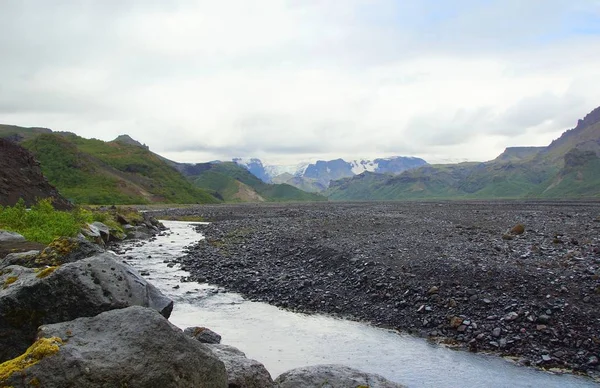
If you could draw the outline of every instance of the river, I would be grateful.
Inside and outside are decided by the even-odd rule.
[[[168,265],[168,261],[185,254],[185,247],[201,239],[192,224],[185,222],[163,221],[170,231],[154,240],[143,244],[132,242],[125,243],[127,262],[139,271],[149,272],[145,277],[176,302],[169,321],[183,329],[190,326],[205,326],[222,335],[222,343],[238,347],[248,356],[263,363],[274,378],[283,372],[296,367],[318,364],[342,364],[382,375],[391,380],[413,387],[600,387],[591,380],[570,375],[553,374],[516,365],[499,357],[453,350],[430,343],[423,339],[371,326],[367,324],[318,315],[309,315],[294,313],[263,303],[248,301],[241,296],[207,284],[180,282],[189,273]]]

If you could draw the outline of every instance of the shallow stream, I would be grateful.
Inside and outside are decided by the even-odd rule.
[[[180,278],[188,276],[187,272],[167,265],[168,261],[185,254],[185,248],[201,239],[192,224],[184,222],[162,221],[171,231],[155,240],[143,244],[129,243],[128,262],[139,271],[149,272],[146,278],[176,302],[170,321],[181,328],[192,326],[205,326],[220,334],[223,343],[240,348],[247,356],[263,363],[274,378],[283,372],[296,367],[318,364],[342,364],[382,375],[391,380],[413,387],[600,387],[591,380],[568,375],[557,375],[515,365],[499,357],[451,350],[414,337],[360,323],[318,315],[308,315],[289,312],[264,303],[248,301],[238,294],[227,292],[212,285],[180,282]]]

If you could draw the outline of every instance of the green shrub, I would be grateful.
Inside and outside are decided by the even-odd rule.
[[[48,244],[55,238],[59,236],[74,236],[78,234],[82,223],[75,216],[73,212],[62,211],[58,211],[53,208],[51,199],[45,199],[41,200],[29,210],[26,209],[24,202],[21,198],[15,206],[0,209],[0,228],[10,230],[21,234],[28,240]]]

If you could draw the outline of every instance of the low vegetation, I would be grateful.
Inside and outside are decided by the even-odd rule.
[[[102,205],[125,204],[170,203],[215,203],[219,201],[204,190],[194,187],[180,174],[159,157],[143,147],[119,142],[105,142],[94,139],[85,139],[73,134],[45,133],[27,139],[21,143],[40,161],[43,173],[54,186],[67,198],[77,204],[98,204]]]
[[[123,232],[120,224],[117,219],[121,217],[133,222],[142,216],[134,209],[125,207],[105,209],[98,208],[94,209],[78,206],[69,211],[60,211],[53,208],[51,199],[43,199],[29,209],[27,209],[22,199],[15,206],[4,207],[0,206],[0,228],[18,233],[24,236],[27,240],[47,244],[59,237],[75,237],[84,225],[98,221],[104,223],[111,229]]]

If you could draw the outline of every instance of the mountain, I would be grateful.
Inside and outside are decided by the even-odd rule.
[[[331,181],[343,178],[352,177],[365,171],[392,174],[398,174],[404,171],[428,164],[423,159],[412,157],[398,157],[382,158],[371,160],[357,160],[347,161],[340,159],[326,161],[320,160],[313,163],[291,166],[265,165],[258,159],[243,159],[237,158],[232,160],[237,164],[244,167],[257,177],[265,182],[280,183],[286,183],[309,192],[321,192],[328,188]]]
[[[36,203],[38,199],[52,198],[53,206],[58,209],[68,209],[72,207],[70,203],[64,198],[59,193],[55,187],[51,185],[43,175],[39,163],[29,151],[9,140],[0,138],[0,206],[13,206],[17,203],[19,199],[23,199],[27,207],[30,207]]]
[[[600,197],[600,107],[578,122],[576,127],[567,131],[559,138],[546,147],[514,147],[508,148],[494,160],[482,163],[468,163],[426,166],[406,171],[396,176],[361,174],[357,176],[332,182],[325,195],[334,200],[384,200],[407,199],[462,198],[551,198]]]
[[[26,128],[0,125],[0,136],[20,140],[22,146],[30,151],[40,163],[42,171],[49,181],[58,189],[60,193],[73,202],[91,204],[135,204],[159,202],[164,203],[215,203],[219,200],[207,192],[195,187],[173,168],[143,145],[133,144],[122,137],[110,142],[93,139],[86,139],[69,132],[54,132],[48,129]]]
[[[266,183],[270,183],[271,178],[266,171],[260,159],[255,158],[247,159],[235,158],[231,160],[236,164],[242,166],[249,171],[255,176],[261,180]]]
[[[212,192],[217,197],[228,202],[259,202],[270,201],[275,202],[298,201],[322,201],[327,199],[319,194],[308,193],[287,184],[268,184],[261,180],[244,167],[234,162],[211,162],[206,163],[191,164],[179,163],[176,168],[196,186]]]

